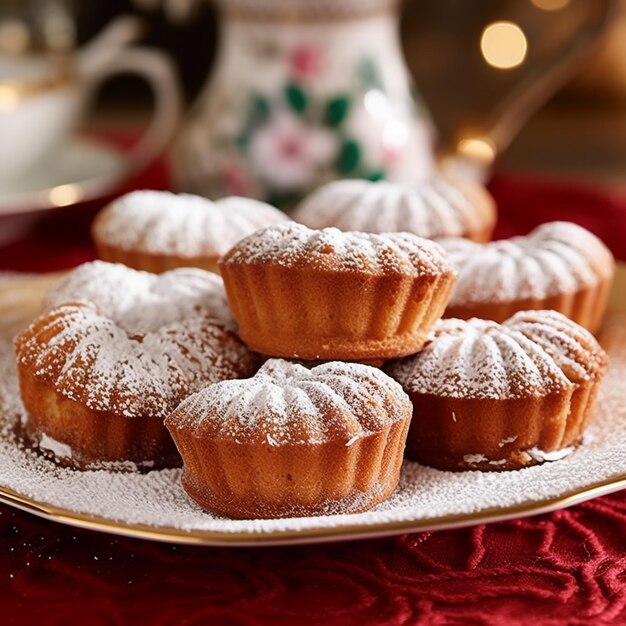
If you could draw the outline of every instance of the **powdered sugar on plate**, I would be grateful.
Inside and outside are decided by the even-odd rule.
[[[128,524],[141,524],[179,534],[181,542],[195,533],[212,533],[211,542],[218,543],[235,534],[246,535],[239,543],[280,540],[281,533],[302,533],[303,537],[313,532],[340,532],[342,528],[350,535],[378,532],[386,525],[402,523],[419,525],[428,522],[432,526],[442,525],[448,516],[473,514],[479,516],[499,508],[504,513],[511,508],[558,498],[596,484],[626,476],[626,387],[622,384],[626,374],[626,315],[614,315],[605,327],[603,342],[611,356],[611,364],[602,385],[591,426],[583,446],[563,460],[512,472],[496,473],[465,472],[453,473],[430,469],[411,462],[405,462],[399,487],[390,499],[367,513],[273,520],[230,520],[218,518],[201,510],[185,493],[180,485],[180,470],[174,469],[137,473],[124,473],[101,470],[82,472],[60,467],[34,452],[18,446],[11,434],[12,426],[19,421],[23,410],[17,392],[13,354],[8,340],[0,344],[0,486],[38,502],[49,504],[73,514],[88,515],[101,522],[115,523],[123,531]]]

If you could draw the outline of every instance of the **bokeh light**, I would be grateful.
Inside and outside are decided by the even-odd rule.
[[[465,137],[458,141],[457,146],[457,153],[471,160],[489,164],[494,160],[497,154],[496,148],[492,141],[486,137]]]
[[[67,206],[80,201],[83,195],[82,190],[77,185],[71,184],[66,184],[55,187],[51,189],[48,195],[48,198],[51,204],[58,207]]]
[[[19,100],[19,95],[17,90],[13,87],[9,85],[4,85],[0,84],[0,111],[6,111],[14,109],[16,107]]]
[[[545,11],[556,11],[564,8],[570,4],[570,0],[531,0],[531,2],[535,7]]]
[[[500,69],[511,69],[523,64],[528,48],[526,36],[520,27],[513,22],[499,21],[490,24],[484,28],[481,37],[480,46],[482,54],[486,62],[493,67]]]

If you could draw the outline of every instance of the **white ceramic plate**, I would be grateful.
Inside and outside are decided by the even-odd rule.
[[[60,468],[31,451],[20,449],[7,437],[0,437],[0,500],[57,522],[113,533],[172,542],[217,545],[250,545],[316,542],[381,536],[415,531],[458,527],[535,514],[558,509],[626,487],[626,350],[626,269],[621,266],[612,299],[613,310],[608,317],[601,338],[611,357],[611,364],[603,382],[585,444],[564,460],[513,472],[492,473],[470,472],[454,473],[438,471],[405,461],[399,487],[388,501],[365,513],[359,514],[276,520],[232,520],[215,517],[201,510],[181,489],[179,470],[164,470],[143,474],[102,471],[81,472]],[[40,277],[18,281],[7,279],[0,286],[0,317],[7,320],[4,329],[4,348],[0,348],[0,429],[21,416],[13,360],[6,337],[35,313],[42,290],[50,281]]]
[[[131,163],[120,149],[94,139],[76,137],[71,139],[66,147],[59,150],[55,157],[26,177],[2,184],[0,188],[0,215],[15,215],[23,213],[66,206],[107,195],[130,174]]]

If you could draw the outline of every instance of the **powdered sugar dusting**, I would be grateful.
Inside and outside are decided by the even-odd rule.
[[[569,447],[558,450],[550,451],[548,452],[534,447],[526,452],[534,459],[539,462],[551,462],[560,460],[565,458],[576,449],[573,447]]]
[[[502,325],[489,321],[474,318],[466,321],[453,319],[440,320],[431,334],[430,343],[418,354],[399,361],[389,367],[389,371],[408,391],[454,398],[515,398],[544,395],[551,392],[571,388],[573,383],[601,375],[606,365],[606,355],[591,334],[561,314],[553,311],[529,311],[518,313]]]
[[[80,265],[44,296],[44,304],[48,307],[54,307],[67,302],[90,301],[102,312],[129,333],[139,333],[152,332],[169,323],[180,320],[191,315],[209,315],[233,329],[235,325],[227,303],[222,279],[216,274],[195,268],[180,268],[158,275],[133,269],[121,264],[94,261]]]
[[[360,232],[342,232],[334,227],[321,230],[312,230],[300,224],[288,222],[261,230],[242,240],[225,255],[222,261],[225,265],[243,263],[271,263],[286,267],[307,266],[323,268],[333,271],[360,271],[372,273],[400,273],[412,275],[435,274],[454,271],[444,251],[438,244],[408,233],[371,234]]]
[[[71,511],[125,524],[145,524],[159,528],[178,528],[182,535],[192,531],[224,534],[247,533],[256,544],[270,533],[301,532],[323,529],[335,529],[360,527],[366,535],[369,527],[397,523],[437,523],[443,516],[473,514],[556,498],[591,485],[623,476],[626,465],[626,386],[622,385],[626,374],[626,315],[613,317],[604,334],[604,341],[611,358],[611,364],[601,386],[585,445],[561,461],[510,472],[495,473],[468,472],[453,473],[430,469],[408,461],[404,463],[400,484],[390,499],[365,513],[271,520],[225,520],[203,511],[185,494],[180,485],[180,469],[167,469],[143,474],[102,471],[77,471],[60,467],[30,451],[17,446],[6,433],[11,420],[7,404],[15,407],[17,391],[11,345],[7,342],[0,346],[0,420],[4,434],[0,444],[0,485],[31,498]]]
[[[483,454],[468,454],[463,456],[463,462],[470,465],[483,463],[488,461],[488,458]]]
[[[49,384],[63,396],[82,403],[92,410],[110,411],[130,417],[142,414],[164,419],[182,398],[206,384],[251,373],[255,359],[235,336],[209,317],[198,315],[165,325],[155,331],[132,337],[108,317],[103,316],[92,303],[64,304],[45,313],[15,339],[19,363],[30,370],[39,381]]]
[[[427,182],[415,187],[382,181],[374,182],[363,180],[342,180],[329,183],[310,194],[299,206],[294,214],[294,219],[312,228],[335,227],[345,231],[353,230],[374,233],[397,232],[410,232],[425,238],[458,237],[466,235],[470,230],[485,226],[477,223],[477,212],[472,202],[459,186],[442,176],[436,176]]]
[[[68,445],[56,440],[44,433],[41,437],[39,443],[39,447],[52,453],[56,458],[72,458],[73,454],[72,448]]]
[[[537,344],[549,355],[568,378],[571,382],[583,382],[588,380],[595,379],[603,373],[607,364],[607,355],[597,342],[594,336],[587,330],[556,311],[523,311],[517,313],[503,324],[508,327],[520,332]]]
[[[289,444],[316,444],[339,439],[350,445],[357,439],[379,431],[387,425],[403,419],[410,419],[412,412],[411,402],[398,383],[376,368],[356,363],[331,362],[308,368],[302,365],[280,359],[269,359],[251,379],[224,381],[207,387],[183,401],[165,423],[170,430],[199,431],[204,436],[233,439],[240,443],[268,443],[274,446]]]
[[[234,243],[260,228],[289,219],[286,215],[268,204],[248,198],[230,197],[215,201],[188,194],[174,194],[169,192],[145,190],[129,193],[118,199],[101,212],[94,223],[94,232],[99,240],[106,244],[128,250],[136,250],[147,253],[176,255],[185,258],[196,256],[218,257],[225,253]]]
[[[440,240],[460,274],[450,302],[451,307],[484,302],[504,302],[525,298],[544,298],[559,294],[574,293],[582,289],[593,287],[612,276],[614,263],[611,253],[597,237],[585,229],[575,224],[566,222],[552,222],[540,226],[526,236],[480,244],[461,239],[444,239]]]

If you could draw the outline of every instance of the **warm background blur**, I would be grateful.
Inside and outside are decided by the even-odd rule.
[[[403,7],[402,36],[407,61],[417,85],[434,118],[442,150],[453,150],[467,136],[479,134],[506,110],[513,122],[504,124],[504,146],[513,141],[498,162],[517,169],[581,176],[614,183],[626,180],[626,1],[620,0],[482,0],[462,3],[457,0],[406,0]],[[209,1],[192,0],[43,0],[39,4],[49,12],[58,6],[60,14],[69,7],[77,28],[66,36],[79,44],[89,40],[114,17],[125,12],[143,16],[147,25],[143,42],[164,49],[175,58],[188,102],[192,102],[210,72],[217,44],[218,32],[215,13]],[[137,78],[115,78],[103,89],[95,121],[99,126],[137,126],[148,113],[149,89]],[[488,25],[502,21],[510,22],[519,28],[521,39],[509,32],[505,44],[514,58],[513,67],[501,70],[488,62],[488,51],[481,47],[481,34]],[[535,104],[524,113],[508,105],[530,94],[542,107],[527,119]],[[0,0],[0,23],[21,5],[23,0]],[[552,92],[550,81],[558,80],[567,75],[567,82],[544,105],[542,92]],[[561,76],[546,79],[546,72]],[[39,3],[32,2],[35,14]]]
[[[441,145],[453,149],[465,135],[492,123],[508,104],[533,90],[551,90],[550,84],[538,86],[548,71],[573,77],[529,119],[513,111],[513,125],[524,123],[518,135],[513,127],[503,130],[513,141],[499,161],[504,165],[521,169],[588,177],[614,183],[626,180],[626,2],[605,2],[601,0],[482,0],[462,3],[457,0],[406,0],[403,11],[402,36],[407,62],[437,126]],[[76,41],[86,42],[117,14],[132,12],[145,18],[147,27],[143,42],[163,48],[173,55],[181,75],[187,99],[191,102],[209,75],[218,38],[215,13],[209,2],[197,2],[183,19],[177,19],[191,2],[184,0],[87,0],[58,3],[70,7],[77,20]],[[149,91],[138,79],[116,78],[103,90],[96,122],[105,125],[137,125],[149,108]],[[520,27],[524,58],[517,66],[501,70],[487,63],[480,36],[487,25],[504,20]],[[21,0],[0,0],[0,19],[7,14]]]

